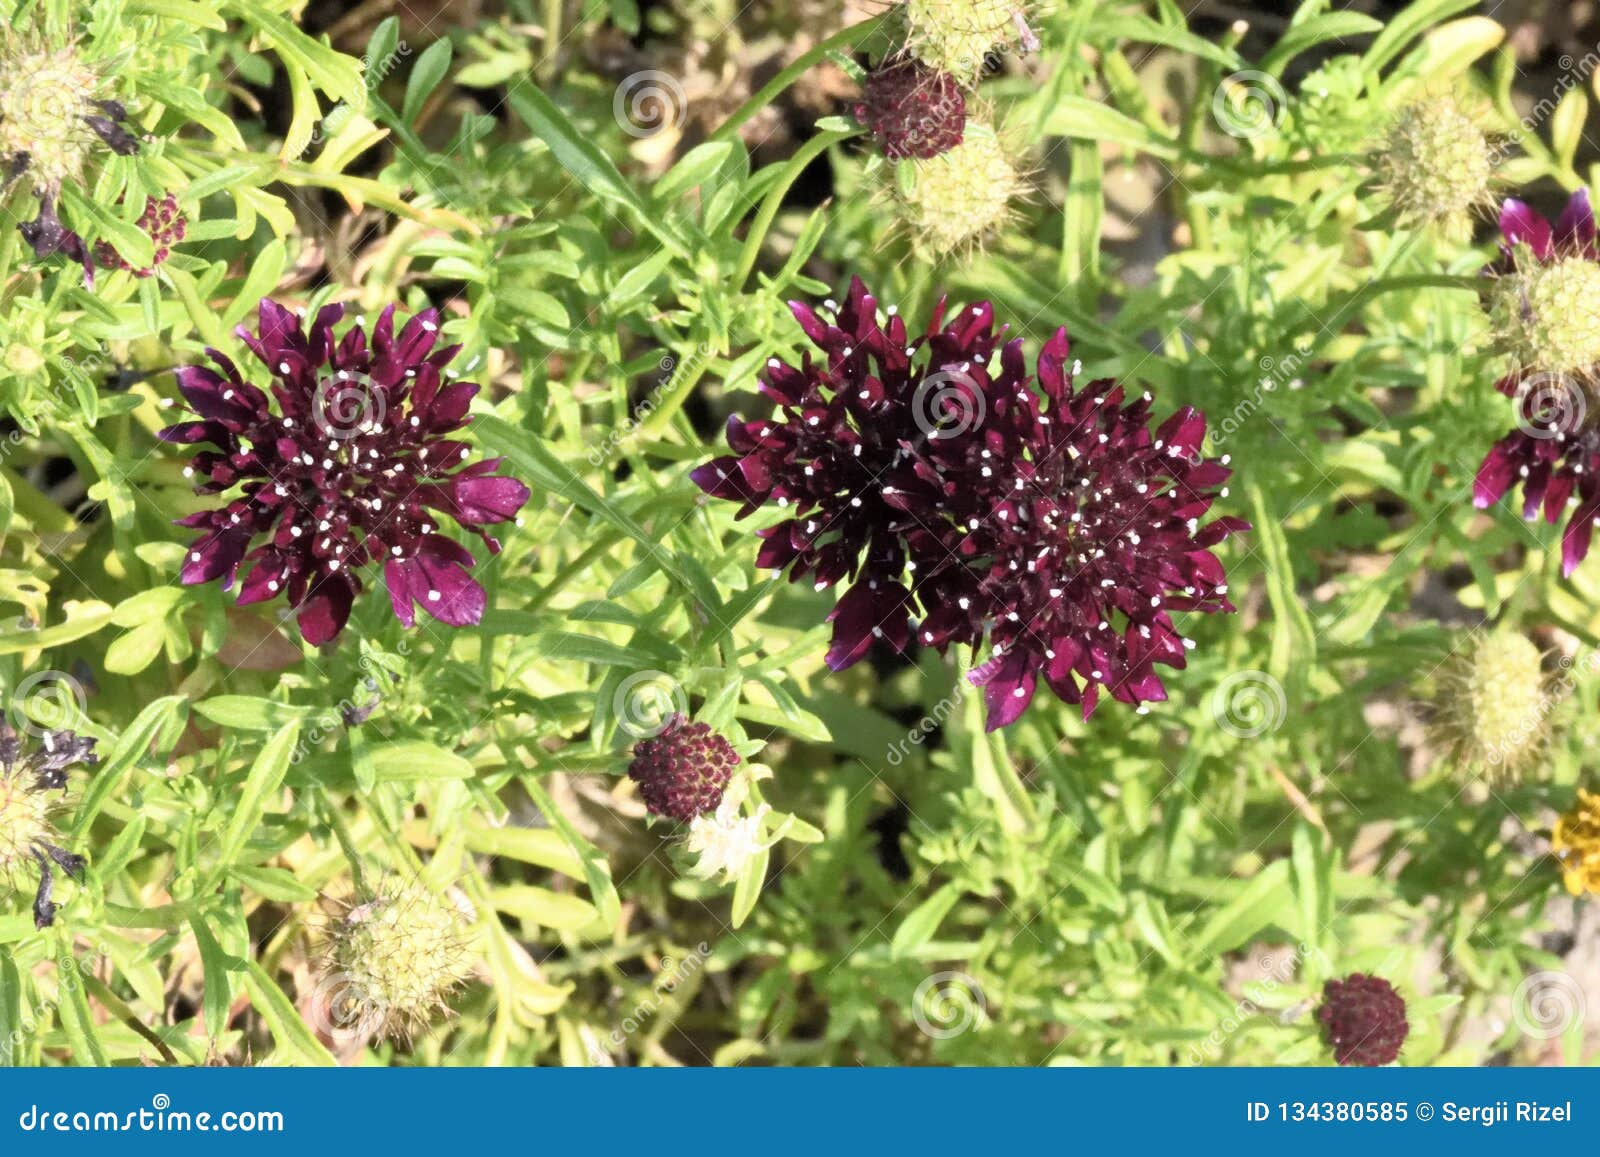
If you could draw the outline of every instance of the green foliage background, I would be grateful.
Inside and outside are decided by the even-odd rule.
[[[0,403],[16,428],[0,466],[0,681],[13,693],[38,671],[64,672],[89,690],[70,722],[100,740],[101,766],[75,777],[63,826],[91,866],[51,931],[34,931],[27,887],[0,894],[0,1035],[14,1064],[330,1063],[330,1042],[307,1017],[320,898],[350,878],[352,862],[457,890],[475,907],[477,973],[447,1021],[409,1043],[377,1043],[339,1059],[378,1064],[799,1063],[1134,1064],[1329,1063],[1309,1012],[1324,979],[1363,969],[1391,977],[1411,1001],[1406,1064],[1593,1059],[1581,1018],[1554,1040],[1528,1034],[1509,1011],[1526,974],[1572,967],[1550,951],[1548,903],[1563,892],[1547,829],[1588,775],[1600,587],[1594,563],[1561,580],[1553,529],[1470,504],[1477,462],[1513,420],[1478,289],[1493,230],[1462,240],[1387,216],[1367,158],[1378,130],[1424,83],[1475,92],[1509,148],[1505,187],[1577,188],[1590,103],[1580,82],[1533,124],[1502,29],[1461,0],[1421,0],[1385,22],[1309,0],[1261,56],[1189,29],[1180,4],[1058,2],[1033,14],[1043,50],[985,80],[982,94],[1028,161],[1036,193],[982,253],[938,264],[915,254],[851,121],[827,116],[775,158],[751,159],[749,122],[809,73],[893,44],[892,10],[816,44],[696,142],[654,157],[613,113],[618,85],[577,48],[617,28],[647,46],[758,39],[762,16],[713,8],[511,2],[479,23],[436,22],[427,42],[384,19],[359,58],[303,31],[291,0],[0,0],[0,19],[67,38],[107,70],[147,142],[139,156],[107,159],[62,211],[87,237],[129,244],[144,195],[175,191],[191,221],[189,241],[149,280],[34,261],[15,232],[33,205],[19,185],[0,209]],[[1032,349],[1064,324],[1086,369],[1204,409],[1237,475],[1219,510],[1255,524],[1223,550],[1239,615],[1186,625],[1200,644],[1148,716],[1106,703],[1087,724],[1044,694],[1008,732],[986,736],[957,664],[928,653],[831,675],[822,664],[831,596],[754,571],[751,528],[689,483],[768,357],[797,358],[804,342],[785,299],[837,295],[852,271],[915,322],[939,299],[991,299]],[[448,303],[446,332],[484,388],[470,435],[535,491],[502,555],[479,568],[492,607],[478,628],[404,630],[370,591],[336,646],[314,652],[276,614],[176,580],[186,538],[170,521],[197,508],[176,456],[156,441],[175,367],[239,345],[230,333],[267,293],[302,306]],[[625,710],[642,674],[776,773],[760,787],[787,836],[730,888],[690,879],[672,832],[649,826],[626,778]],[[1540,768],[1519,786],[1458,779],[1421,724],[1444,662],[1487,619],[1531,632],[1573,675]],[[1138,176],[1162,251],[1148,262],[1107,236]],[[1264,132],[1227,133],[1217,112],[1244,72],[1273,100]],[[377,701],[369,721],[347,728],[339,706]],[[803,195],[823,158],[829,197]]]

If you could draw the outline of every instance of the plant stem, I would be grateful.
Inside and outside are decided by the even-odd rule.
[[[743,125],[799,79],[807,71],[834,50],[855,48],[880,27],[888,16],[887,12],[849,27],[820,42],[781,71],[737,109],[709,138],[713,142],[731,139]]]

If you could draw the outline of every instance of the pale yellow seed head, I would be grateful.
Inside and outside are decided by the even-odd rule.
[[[1522,366],[1556,372],[1586,371],[1600,364],[1600,264],[1577,255],[1542,264],[1532,264],[1500,279],[1493,307],[1497,323]]]
[[[0,772],[0,877],[13,887],[19,886],[19,881],[33,874],[36,868],[34,849],[54,837],[51,815],[55,806],[52,796],[37,785],[32,775],[19,769],[14,773]]]
[[[896,167],[897,191],[905,210],[905,218],[919,246],[937,258],[974,247],[1008,220],[1012,201],[1027,190],[1027,183],[992,128],[969,122],[963,143],[938,156],[925,160],[900,162]]]
[[[336,1019],[347,1025],[364,1023],[378,1035],[404,1038],[448,1008],[448,998],[470,975],[469,930],[461,910],[418,884],[382,887],[376,894],[350,907],[332,921],[324,975],[338,978],[338,984],[329,986],[348,1007],[331,1010]]]
[[[1395,207],[1407,218],[1418,223],[1441,222],[1459,232],[1464,225],[1470,231],[1470,211],[1489,204],[1495,171],[1495,150],[1484,130],[1473,116],[1451,97],[1425,97],[1400,110],[1374,160],[1376,170]]]
[[[976,78],[982,71],[986,54],[997,47],[1011,42],[1017,35],[1023,10],[1021,4],[1003,0],[906,0],[904,11],[908,31],[907,50],[927,66],[969,81]]]
[[[1462,772],[1502,779],[1517,779],[1532,766],[1548,737],[1550,717],[1556,704],[1543,674],[1541,653],[1531,641],[1516,632],[1501,630],[1481,636],[1469,654],[1455,661],[1446,679],[1442,715],[1445,738],[1452,747]]]
[[[95,70],[79,60],[72,48],[51,50],[35,47],[16,36],[0,35],[0,159],[27,154],[27,172],[36,186],[53,191],[65,182],[79,178],[98,137],[83,118],[97,112],[92,102],[101,95],[101,79]]]

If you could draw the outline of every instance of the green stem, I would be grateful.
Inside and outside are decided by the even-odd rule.
[[[867,20],[848,27],[820,42],[789,65],[739,107],[710,137],[712,142],[731,139],[740,127],[773,101],[780,94],[793,84],[808,70],[835,50],[856,48],[880,27],[888,16],[886,12]]]
[[[789,159],[778,181],[769,191],[749,229],[731,285],[737,290],[745,284],[754,268],[767,233],[790,188],[803,170],[814,160],[833,145],[856,134],[852,131],[825,131],[812,138]]]

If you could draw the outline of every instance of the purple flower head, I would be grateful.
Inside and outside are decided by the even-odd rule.
[[[1390,1064],[1397,1058],[1409,1032],[1405,1001],[1387,980],[1357,972],[1341,980],[1328,980],[1324,987],[1323,1002],[1316,1012],[1339,1065],[1372,1067]]]
[[[947,318],[941,302],[923,336],[911,343],[898,315],[880,323],[877,304],[857,279],[832,325],[801,304],[791,307],[826,363],[806,357],[799,368],[770,360],[762,390],[780,404],[774,419],[729,423],[728,438],[736,453],[701,466],[692,477],[710,495],[742,501],[741,517],[769,503],[794,510],[792,518],[766,530],[756,564],[811,576],[820,590],[846,579],[850,585],[829,616],[835,627],[827,661],[837,671],[861,659],[877,638],[902,652],[912,638],[943,651],[953,644],[991,651],[968,678],[985,689],[990,730],[1017,720],[1042,678],[1059,697],[1091,714],[1101,689],[1132,705],[1166,697],[1155,664],[1183,668],[1185,644],[1170,618],[1171,611],[1230,611],[1222,567],[1209,548],[1248,524],[1230,517],[1199,525],[1231,471],[1200,454],[1205,419],[1183,408],[1151,433],[1149,394],[1125,405],[1121,387],[1105,379],[1074,390],[1064,330],[1049,340],[1037,360],[1037,389],[1018,340],[1006,342],[987,301]]]
[[[172,248],[185,239],[188,223],[173,194],[167,192],[161,200],[147,196],[145,208],[136,225],[151,238],[153,249],[152,267],[136,268],[130,265],[109,242],[101,241],[95,247],[94,256],[99,265],[128,271],[138,278],[148,278],[155,273],[154,267],[163,263],[170,257]]]
[[[718,807],[740,760],[727,740],[704,723],[690,721],[680,713],[672,714],[658,734],[637,743],[627,773],[638,785],[649,812],[686,823]]]
[[[179,521],[200,531],[180,574],[185,585],[220,580],[230,589],[242,564],[247,566],[237,601],[244,605],[286,595],[307,641],[320,646],[342,631],[362,583],[357,570],[380,559],[394,613],[406,627],[414,625],[416,606],[449,626],[476,624],[485,610],[486,592],[468,573],[476,561],[468,550],[438,532],[441,515],[478,534],[492,553],[500,548],[481,528],[514,518],[531,493],[519,480],[495,474],[501,458],[468,463],[472,448],[450,436],[465,427],[477,384],[450,380],[444,369],[460,347],[439,348],[438,314],[431,309],[415,314],[396,335],[393,305],[384,311],[369,335],[361,323],[334,337],[344,306],[325,306],[307,326],[283,306],[263,298],[256,334],[241,326],[237,333],[271,375],[270,393],[247,381],[229,357],[207,350],[220,372],[192,366],[177,371],[179,389],[200,420],[179,423],[160,432],[166,442],[200,446],[185,473],[203,475],[198,494],[238,493],[223,505]]]
[[[1523,494],[1523,517],[1532,521],[1542,511],[1547,522],[1555,526],[1570,510],[1562,540],[1563,572],[1569,576],[1587,554],[1596,516],[1600,511],[1600,434],[1591,416],[1600,371],[1589,352],[1600,348],[1600,249],[1587,190],[1576,191],[1554,226],[1522,202],[1508,198],[1501,213],[1502,257],[1490,270],[1503,278],[1502,320],[1523,337],[1516,367],[1496,384],[1498,389],[1517,401],[1517,426],[1494,445],[1480,466],[1474,484],[1474,505],[1487,509],[1520,483]],[[1544,350],[1563,356],[1539,357]]]
[[[888,160],[928,159],[962,144],[967,116],[965,96],[955,78],[904,56],[885,61],[865,78],[861,100],[853,108],[854,117],[871,132]]]

